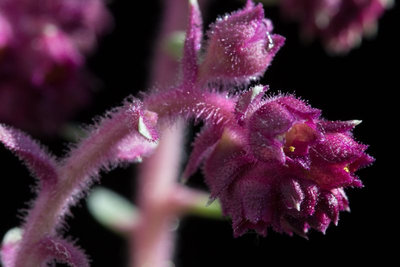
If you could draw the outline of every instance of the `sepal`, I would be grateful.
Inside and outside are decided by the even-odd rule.
[[[212,152],[213,148],[221,137],[222,133],[222,128],[209,126],[202,129],[200,133],[197,136],[193,144],[193,148],[189,158],[188,162],[181,178],[184,183],[189,177],[195,173],[204,159],[208,155]]]
[[[197,64],[198,56],[198,52],[201,48],[202,34],[202,21],[201,14],[197,0],[189,0],[189,17],[188,26],[185,39],[183,51],[183,58],[182,62],[183,64],[183,79],[185,82],[194,83],[197,77],[198,67],[198,62]]]

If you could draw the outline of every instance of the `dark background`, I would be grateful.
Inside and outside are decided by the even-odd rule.
[[[368,151],[378,160],[374,165],[358,172],[366,188],[347,190],[350,201],[351,213],[341,213],[339,225],[330,227],[325,235],[311,230],[309,240],[270,232],[266,238],[250,233],[236,239],[232,237],[230,221],[216,221],[190,217],[182,219],[179,226],[175,262],[177,267],[230,266],[281,266],[289,264],[319,266],[325,264],[342,264],[379,262],[380,266],[388,266],[393,259],[398,240],[397,233],[399,204],[396,187],[398,176],[394,160],[399,149],[398,138],[398,98],[396,92],[399,88],[398,78],[399,50],[398,28],[399,8],[395,7],[385,13],[380,22],[379,32],[375,38],[364,40],[361,47],[344,56],[334,57],[327,54],[318,43],[304,44],[299,38],[297,25],[283,21],[277,8],[266,8],[266,14],[274,23],[276,32],[286,37],[287,41],[264,76],[262,82],[270,85],[271,92],[294,92],[315,107],[323,110],[323,117],[333,120],[343,120],[358,119],[364,122],[355,129],[356,139],[371,146]],[[158,1],[129,1],[115,0],[110,5],[115,17],[115,30],[101,41],[96,54],[89,59],[89,68],[99,79],[99,90],[95,92],[92,106],[75,117],[76,122],[89,123],[94,115],[98,115],[114,106],[119,105],[124,97],[146,88],[152,50],[161,8]],[[127,252],[125,240],[104,229],[88,214],[85,203],[81,201],[79,206],[72,209],[74,217],[69,219],[67,235],[78,239],[78,244],[83,247],[93,260],[92,266],[126,266]],[[1,172],[0,178],[0,204],[1,210],[0,235],[5,234],[6,230],[19,224],[21,216],[33,195],[32,191],[33,179],[13,155],[0,146]],[[103,175],[102,184],[130,198],[134,195],[134,180],[131,175],[135,167],[119,169]],[[239,1],[212,1],[205,18],[206,25],[220,15],[242,7]],[[67,142],[61,138],[41,139],[59,156],[67,149]],[[189,185],[202,187],[201,176],[197,175]]]

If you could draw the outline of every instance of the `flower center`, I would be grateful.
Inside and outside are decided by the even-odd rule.
[[[299,154],[304,154],[308,152],[308,145],[316,139],[315,130],[311,128],[308,124],[304,123],[298,123],[293,125],[285,135],[284,152],[288,154],[294,153]]]

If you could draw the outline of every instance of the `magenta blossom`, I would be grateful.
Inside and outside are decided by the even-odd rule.
[[[51,134],[58,130],[61,124],[81,108],[88,103],[91,84],[89,76],[84,69],[85,55],[93,50],[98,36],[110,26],[111,18],[102,0],[91,0],[81,1],[75,0],[63,1],[59,0],[49,1],[30,1],[14,0],[12,1],[0,1],[0,97],[1,101],[0,114],[0,122],[8,123],[37,134]]]
[[[335,52],[344,52],[348,51],[361,42],[363,34],[376,28],[378,20],[383,13],[388,4],[389,0],[281,0],[281,7],[282,11],[287,17],[300,22],[302,31],[305,36],[312,37],[316,37],[320,38],[328,50]]]
[[[348,201],[343,189],[347,187],[361,187],[362,183],[355,174],[356,170],[373,162],[373,158],[365,154],[366,146],[358,143],[352,138],[351,131],[360,121],[327,121],[320,118],[320,111],[309,106],[291,95],[272,97],[263,100],[264,87],[255,87],[254,89],[243,94],[239,99],[236,108],[238,122],[223,129],[211,126],[199,135],[194,145],[194,153],[190,159],[187,170],[187,175],[191,175],[203,158],[205,179],[211,190],[211,197],[220,199],[224,214],[232,217],[235,236],[241,235],[251,228],[266,236],[267,228],[271,227],[276,231],[305,236],[310,227],[324,232],[331,222],[337,224],[340,211],[348,209]]]

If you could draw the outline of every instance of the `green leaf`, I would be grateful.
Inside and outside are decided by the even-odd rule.
[[[101,224],[105,227],[112,231],[120,234],[124,234],[130,230],[138,220],[138,211],[136,207],[129,201],[123,197],[116,193],[110,190],[103,187],[96,187],[89,196],[87,200],[88,208],[93,217]]]
[[[224,218],[219,200],[214,200],[214,201],[210,203],[209,200],[209,195],[205,195],[204,197],[199,198],[199,199],[196,204],[191,207],[187,212],[188,215],[192,215],[201,217],[205,218],[216,219],[224,219]]]
[[[183,53],[183,49],[185,38],[185,32],[183,31],[175,31],[170,34],[167,38],[165,42],[165,50],[172,58],[176,60],[180,60],[182,57]]]

